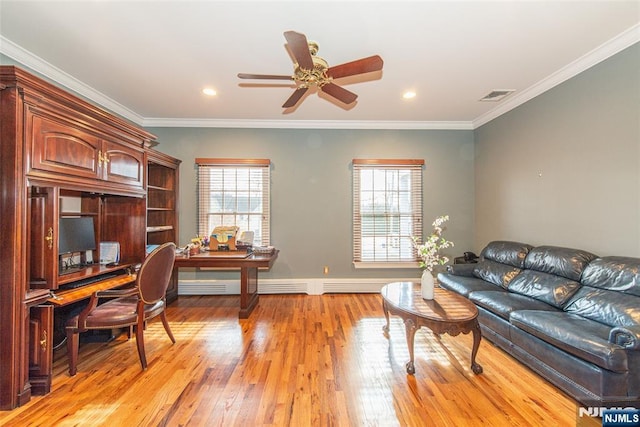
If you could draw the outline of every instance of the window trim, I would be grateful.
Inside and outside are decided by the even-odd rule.
[[[413,181],[411,191],[412,197],[412,215],[414,219],[412,226],[412,235],[421,236],[423,231],[423,203],[422,199],[423,185],[423,168],[425,163],[423,159],[352,159],[352,165],[353,169],[352,178],[353,216],[352,220],[353,234],[353,243],[352,252],[354,269],[378,269],[415,268],[419,266],[418,258],[415,249],[411,250],[414,256],[413,260],[396,259],[387,261],[380,260],[370,261],[362,260],[362,229],[360,209],[360,203],[361,189],[359,179],[356,175],[357,171],[365,169],[408,169],[414,171],[419,170],[420,179],[417,190]]]
[[[262,224],[262,232],[260,237],[261,245],[266,246],[270,245],[270,220],[271,216],[270,211],[270,169],[271,163],[270,159],[238,158],[196,158],[195,163],[197,166],[196,176],[197,174],[196,195],[197,202],[196,219],[196,233],[201,233],[205,226],[206,220],[203,220],[201,216],[205,213],[202,204],[201,197],[203,190],[201,182],[201,168],[253,168],[262,170],[262,181],[265,186],[262,190],[263,211],[261,220]],[[211,230],[207,230],[206,235],[210,234]]]

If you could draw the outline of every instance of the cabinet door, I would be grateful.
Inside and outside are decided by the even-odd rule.
[[[101,155],[104,163],[103,167],[104,171],[102,178],[110,182],[115,182],[139,187],[143,186],[144,173],[143,152],[120,144],[108,141],[104,141],[103,148]]]
[[[31,384],[31,393],[39,396],[50,392],[52,380],[53,338],[53,306],[45,305],[34,306],[30,308],[29,331],[29,381]]]
[[[28,117],[27,132],[27,140],[31,142],[31,155],[30,168],[35,170],[44,171],[89,178],[98,178],[100,173],[99,153],[101,146],[101,140],[96,137],[66,123],[30,113]]]
[[[59,189],[52,187],[31,187],[29,197],[29,220],[30,220],[28,253],[29,277],[28,282],[31,289],[56,289],[58,272],[58,222],[57,218],[59,193]]]

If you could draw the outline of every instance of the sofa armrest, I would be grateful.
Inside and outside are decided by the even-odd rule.
[[[616,327],[611,330],[609,334],[609,342],[619,345],[627,349],[634,350],[640,350],[640,326],[633,326],[629,327]]]
[[[447,266],[447,272],[454,275],[462,276],[473,277],[473,272],[477,264],[469,263],[471,264],[455,264]]]

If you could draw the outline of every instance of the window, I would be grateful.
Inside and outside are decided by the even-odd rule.
[[[353,258],[355,267],[389,267],[396,263],[416,263],[416,256],[412,236],[422,236],[422,174],[423,160],[353,159]]]
[[[197,158],[196,162],[198,169],[197,179],[198,193],[198,235],[207,237],[216,226],[239,226],[240,232],[247,231],[254,231],[254,236],[253,244],[257,246],[266,246],[270,244],[270,207],[269,203],[270,193],[270,161],[266,159],[209,159]]]

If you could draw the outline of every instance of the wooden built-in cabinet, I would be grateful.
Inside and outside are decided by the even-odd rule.
[[[147,154],[147,208],[146,213],[147,217],[146,230],[147,245],[149,250],[156,246],[168,242],[178,243],[178,185],[180,161],[176,159],[154,150],[149,150]],[[178,292],[177,270],[175,268],[166,293],[167,302],[171,302],[177,298]]]
[[[0,232],[3,249],[0,264],[0,321],[3,335],[0,345],[0,409],[11,409],[28,402],[32,394],[45,394],[51,389],[54,316],[57,305],[51,305],[50,292],[57,292],[61,286],[89,277],[101,275],[110,268],[100,264],[100,242],[119,241],[121,261],[127,263],[142,262],[149,246],[171,241],[178,243],[178,172],[180,161],[150,148],[156,137],[140,128],[13,66],[0,66],[0,217],[3,223]],[[59,220],[65,217],[92,217],[97,248],[80,254],[90,262],[70,273],[64,269],[58,249]],[[177,298],[177,277],[175,274],[166,299],[171,300]]]

